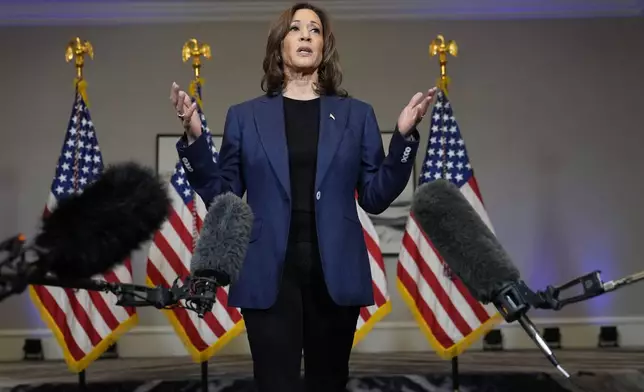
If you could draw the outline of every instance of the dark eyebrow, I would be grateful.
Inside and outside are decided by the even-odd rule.
[[[315,26],[319,27],[319,25],[316,21],[312,21],[308,24],[316,25]],[[301,23],[301,21],[299,20],[292,20],[291,24],[296,23]]]

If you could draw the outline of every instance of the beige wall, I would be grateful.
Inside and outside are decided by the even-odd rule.
[[[382,129],[392,129],[400,109],[415,92],[430,87],[438,73],[437,59],[428,57],[427,45],[438,32],[458,42],[462,53],[451,61],[449,69],[454,81],[450,95],[492,220],[500,238],[528,282],[535,288],[566,280],[597,268],[603,270],[608,280],[642,269],[642,236],[644,232],[644,209],[639,205],[644,189],[641,173],[644,168],[643,96],[644,19],[492,22],[339,22],[336,29],[345,76],[345,85],[353,95],[374,105]],[[22,231],[32,236],[45,201],[71,108],[73,67],[63,61],[64,46],[75,34],[94,43],[97,57],[86,66],[91,110],[106,163],[133,158],[151,166],[155,163],[155,134],[178,132],[177,122],[168,99],[171,81],[186,86],[191,76],[190,66],[180,62],[180,47],[191,36],[210,43],[215,57],[205,65],[205,108],[212,130],[220,132],[227,106],[260,95],[261,64],[267,24],[253,23],[75,28],[0,28],[0,73],[4,92],[0,97],[1,122],[0,187],[1,238]],[[549,317],[644,316],[644,308],[636,298],[644,294],[643,284],[555,313],[534,313]],[[44,328],[26,294],[0,302],[0,329]],[[386,260],[394,309],[387,321],[411,321],[411,317],[397,293],[394,283],[395,259]],[[168,325],[156,310],[142,309],[140,325]],[[137,282],[143,282],[146,269],[142,258],[133,267]],[[426,142],[427,123],[422,124],[423,146]]]

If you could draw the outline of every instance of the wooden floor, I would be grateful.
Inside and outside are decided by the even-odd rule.
[[[86,372],[87,382],[137,380],[183,380],[200,377],[200,365],[192,362],[188,357],[166,357],[162,358],[119,359],[101,360],[94,362]],[[374,375],[399,375],[451,373],[451,362],[439,359],[433,352],[404,352],[406,353],[354,354],[351,361],[351,372],[354,377]],[[603,374],[644,374],[644,350],[604,349],[600,350],[569,350],[555,351],[562,366],[571,374],[587,374],[591,376],[599,376]],[[558,374],[539,351],[484,352],[470,351],[459,358],[459,370],[460,374],[483,373],[506,373],[510,372]],[[57,361],[35,362],[21,362],[0,363],[0,386],[32,383],[75,382],[78,376],[69,371],[64,362]],[[252,377],[251,359],[246,356],[216,356],[209,361],[209,378],[226,377]]]

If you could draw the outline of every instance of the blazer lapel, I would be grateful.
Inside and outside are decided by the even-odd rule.
[[[288,158],[287,143],[285,133],[285,128],[283,106],[283,99],[281,95],[271,97],[263,97],[256,106],[254,111],[255,119],[255,124],[259,134],[261,142],[276,175],[289,198],[291,197]]]
[[[318,151],[316,179],[316,190],[318,190],[326,174],[344,134],[346,123],[348,118],[347,111],[347,105],[342,98],[331,96],[322,96],[320,101],[321,105],[320,110],[320,132],[318,146]]]

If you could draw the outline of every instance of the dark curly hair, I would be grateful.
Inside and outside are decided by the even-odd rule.
[[[318,80],[314,88],[318,95],[336,95],[345,97],[349,94],[340,87],[342,80],[342,72],[339,61],[339,55],[335,43],[335,38],[330,27],[329,18],[325,11],[309,3],[298,3],[283,12],[273,24],[270,29],[266,46],[266,53],[263,62],[263,69],[264,73],[261,83],[262,90],[269,95],[276,95],[281,93],[285,86],[285,78],[281,54],[283,41],[290,29],[293,17],[298,10],[307,9],[316,13],[321,22],[324,36],[323,47],[323,58],[318,69]]]

